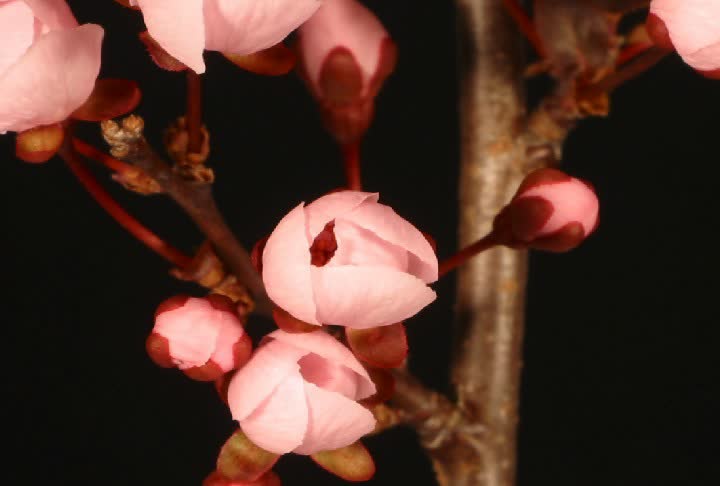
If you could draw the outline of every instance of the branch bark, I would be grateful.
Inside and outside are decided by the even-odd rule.
[[[122,127],[113,121],[103,122],[102,127],[104,137],[112,147],[113,155],[138,167],[155,180],[162,188],[188,215],[212,244],[218,256],[252,295],[255,303],[255,311],[269,317],[273,310],[262,281],[252,265],[248,252],[243,248],[227,225],[217,207],[209,184],[185,179],[171,168],[149,145],[142,135],[143,122],[140,117],[132,116],[124,119]]]
[[[441,485],[464,486],[512,486],[515,481],[516,457],[516,436],[523,328],[527,253],[498,247],[479,256],[458,271],[456,339],[452,377],[457,391],[459,409],[473,422],[484,429],[481,441],[448,441],[442,453],[432,454]],[[494,217],[511,198],[523,177],[530,169],[525,150],[523,131],[525,114],[522,75],[524,67],[521,38],[503,7],[502,0],[456,0],[458,8],[458,27],[460,38],[460,90],[462,154],[460,182],[460,245],[466,246],[489,232]]]

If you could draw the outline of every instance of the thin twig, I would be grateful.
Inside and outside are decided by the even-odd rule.
[[[453,255],[439,263],[439,277],[441,277],[458,267],[477,255],[497,245],[498,241],[492,233],[486,236],[462,249]]]
[[[358,141],[346,144],[342,146],[343,158],[348,189],[358,191],[362,190],[360,156],[360,142]]]
[[[122,127],[112,121],[102,122],[103,135],[112,147],[111,154],[140,168],[156,181],[164,190],[188,215],[213,245],[218,256],[247,288],[255,300],[255,311],[263,315],[270,316],[272,311],[271,304],[259,275],[253,267],[248,252],[243,248],[227,225],[217,207],[209,184],[185,179],[173,170],[150,146],[142,135],[143,123],[141,117],[131,116],[123,120]]]
[[[197,153],[201,152],[203,139],[202,126],[202,80],[201,76],[190,69],[187,69],[187,96],[186,121],[188,133],[188,153]]]
[[[85,166],[79,155],[74,149],[71,142],[71,138],[67,136],[64,145],[59,152],[69,168],[88,192],[107,213],[119,224],[141,242],[171,263],[177,267],[182,268],[186,267],[191,263],[192,259],[163,240],[123,209],[97,181],[93,175]]]

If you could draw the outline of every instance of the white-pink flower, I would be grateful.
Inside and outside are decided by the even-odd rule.
[[[160,305],[156,313],[155,324],[147,345],[148,351],[155,362],[164,367],[174,366],[184,371],[194,378],[206,381],[213,380],[245,363],[249,357],[252,345],[235,311],[235,307],[229,299],[218,295],[212,295],[205,298],[194,298],[181,296],[172,297]]]
[[[373,13],[356,0],[324,0],[318,12],[299,29],[299,50],[304,71],[313,90],[318,97],[332,96],[332,91],[337,91],[332,85],[336,80],[322,78],[333,77],[332,66],[328,66],[328,61],[332,62],[332,55],[348,56],[354,63],[342,62],[344,70],[341,77],[345,83],[352,83],[357,90],[356,96],[374,96],[381,83],[394,66],[396,53],[389,35],[381,23]],[[349,92],[347,85],[343,91]]]
[[[375,420],[371,412],[356,402],[374,394],[376,390],[366,371],[349,350],[332,337],[321,331],[302,334],[292,334],[278,330],[267,336],[268,341],[258,349],[248,363],[232,378],[228,391],[228,402],[233,418],[239,422],[243,432],[253,443],[266,450],[279,454],[291,452],[307,455],[320,451],[337,449],[351,444],[374,429]]]
[[[432,302],[437,294],[426,285],[438,279],[438,260],[430,244],[421,232],[387,206],[378,203],[378,194],[353,191],[342,191],[326,195],[306,206],[302,203],[283,218],[268,239],[262,257],[264,283],[273,302],[296,318],[311,324],[335,324],[360,329],[394,324],[410,317]]]
[[[100,66],[103,29],[95,24],[79,25],[64,0],[0,0],[0,31],[2,38],[0,45],[0,134],[9,131],[22,131],[41,125],[50,125],[64,120],[89,97],[94,87]]]
[[[527,247],[558,252],[567,251],[577,246],[597,228],[599,214],[599,202],[593,188],[585,182],[554,169],[545,168],[534,171],[525,178],[513,199],[495,218],[494,231],[501,242],[510,246]]]
[[[196,72],[201,73],[205,70],[203,55],[204,49],[239,55],[250,54],[275,45],[311,16],[320,5],[320,0],[134,0],[133,4],[141,9],[150,35],[170,54]]]
[[[669,36],[671,43],[686,63],[698,71],[711,72],[720,69],[720,2],[713,0],[653,0],[651,4],[649,25],[651,33]],[[660,44],[667,44],[663,39],[659,39]],[[662,22],[658,27],[657,22]]]

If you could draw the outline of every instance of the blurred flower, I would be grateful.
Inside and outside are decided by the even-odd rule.
[[[228,392],[228,403],[234,419],[239,421],[242,430],[253,443],[266,450],[278,454],[291,452],[307,455],[320,451],[337,449],[351,444],[375,428],[375,420],[371,412],[356,402],[375,394],[376,389],[366,371],[347,348],[323,331],[303,334],[291,334],[278,330],[267,336],[268,341],[258,349],[248,363],[232,377]]]
[[[41,125],[50,125],[64,120],[89,97],[94,87],[100,66],[103,30],[99,25],[89,24],[79,26],[64,0],[0,0],[0,30],[3,42],[0,46],[0,134],[9,131],[23,131]]]
[[[685,62],[700,72],[714,76],[718,74],[714,72],[720,70],[720,2],[711,0],[652,0],[648,22],[648,31],[658,45],[667,48],[675,48]]]
[[[302,203],[283,218],[268,239],[262,257],[262,275],[269,295],[273,302],[296,318],[314,325],[332,324],[361,329],[393,324],[411,317],[436,298],[436,293],[425,284],[438,280],[438,262],[432,247],[423,234],[389,207],[378,203],[378,194],[350,191],[327,194],[305,207]]]

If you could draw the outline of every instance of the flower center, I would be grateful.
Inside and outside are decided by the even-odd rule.
[[[334,232],[335,221],[331,221],[325,225],[324,229],[315,238],[310,248],[311,260],[312,265],[320,267],[326,265],[333,257],[338,247]]]

